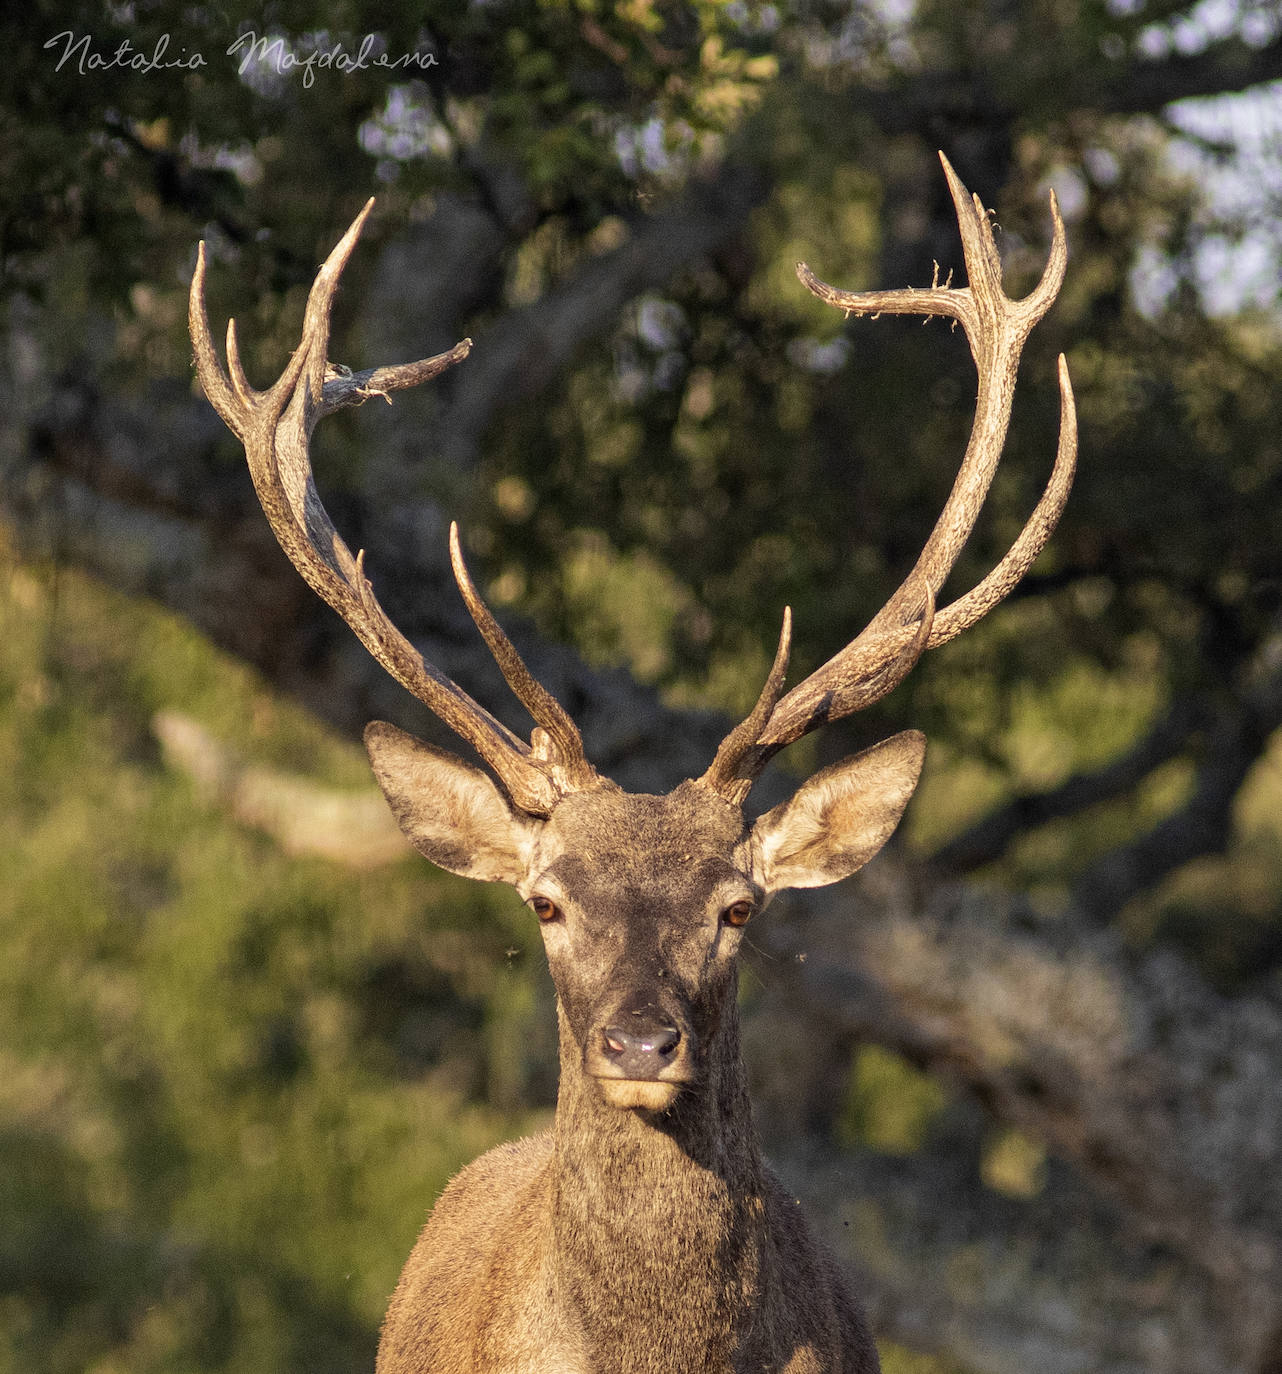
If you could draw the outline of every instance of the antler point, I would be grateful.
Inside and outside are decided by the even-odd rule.
[[[459,527],[457,520],[451,520],[449,532],[449,551],[452,570],[458,587],[475,620],[475,613],[472,609],[472,601],[475,597],[475,590],[463,556]]]

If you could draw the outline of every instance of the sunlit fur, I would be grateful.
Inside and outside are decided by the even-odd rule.
[[[484,774],[383,725],[367,735],[375,770],[406,833],[424,854],[447,867],[512,883],[527,902],[542,896],[556,905],[555,917],[538,923],[557,992],[561,1079],[555,1121],[549,1132],[491,1151],[459,1174],[439,1200],[404,1270],[385,1323],[377,1374],[875,1374],[878,1357],[864,1321],[831,1260],[808,1234],[799,1208],[767,1168],[757,1145],[740,1049],[736,965],[744,930],[723,915],[741,902],[758,912],[779,887],[832,881],[861,865],[891,832],[916,781],[922,754],[921,736],[903,735],[822,774],[752,826],[738,807],[697,781],[664,796],[632,796],[609,782],[567,796],[545,820],[513,809]],[[645,1077],[622,1077],[605,1030],[633,1023],[679,1031],[672,1052],[654,1056]]]

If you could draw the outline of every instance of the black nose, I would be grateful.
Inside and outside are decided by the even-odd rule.
[[[681,1033],[678,1028],[668,1025],[645,1025],[639,1022],[631,1026],[612,1024],[603,1030],[603,1046],[606,1059],[617,1067],[626,1078],[643,1080],[657,1078],[662,1069],[672,1062],[681,1041]]]

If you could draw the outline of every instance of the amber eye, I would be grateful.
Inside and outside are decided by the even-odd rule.
[[[559,918],[560,910],[552,900],[542,896],[536,896],[530,899],[530,905],[540,922],[549,922]]]
[[[751,902],[742,900],[732,904],[724,910],[722,919],[728,925],[735,927],[743,927],[751,917],[753,909]]]

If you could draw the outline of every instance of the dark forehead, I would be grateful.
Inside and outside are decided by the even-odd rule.
[[[665,874],[704,888],[733,875],[732,855],[745,830],[741,812],[704,789],[688,783],[664,796],[640,795],[611,790],[574,794],[557,807],[553,820],[564,848],[553,869],[568,880],[583,880],[598,876],[617,881],[648,881]]]

